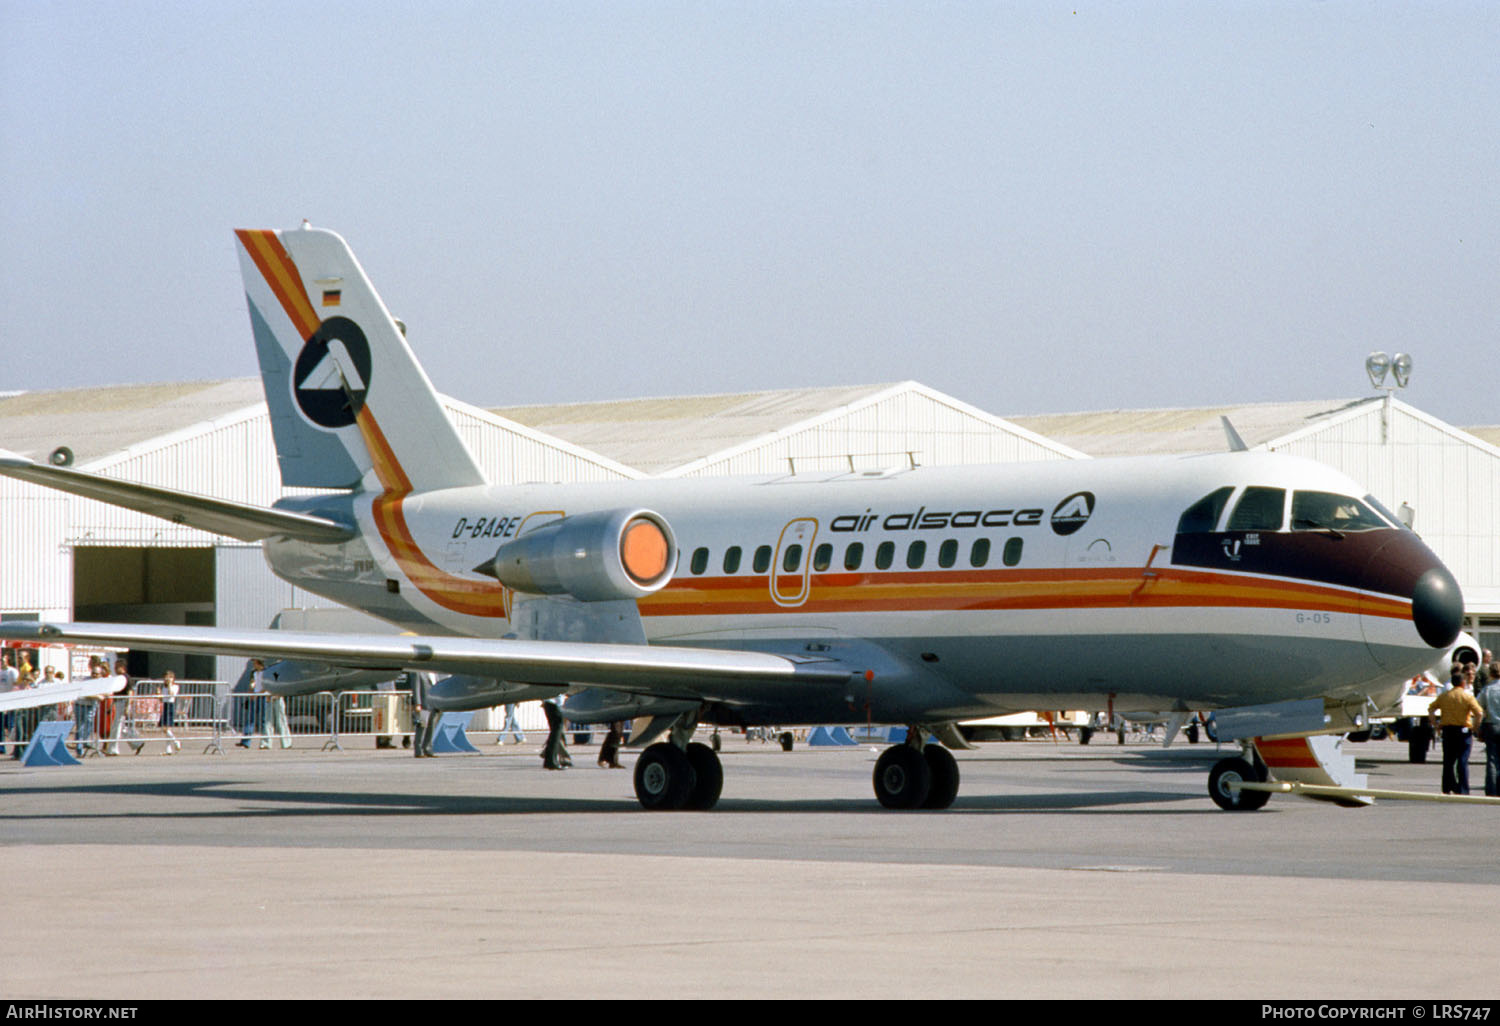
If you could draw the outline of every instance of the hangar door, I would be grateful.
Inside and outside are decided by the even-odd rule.
[[[213,626],[215,622],[215,550],[210,547],[175,548],[159,547],[76,546],[73,551],[74,619],[85,621]],[[177,654],[132,652],[127,663],[130,675],[156,678],[170,668],[183,680],[213,679],[216,659],[209,656],[186,656]]]

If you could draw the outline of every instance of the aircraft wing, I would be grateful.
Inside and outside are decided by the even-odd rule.
[[[0,474],[43,486],[163,518],[170,521],[251,542],[282,535],[312,542],[335,543],[349,539],[354,533],[353,528],[322,517],[257,506],[130,482],[77,470],[40,463],[8,451],[0,450]]]
[[[81,698],[100,697],[117,693],[124,688],[128,680],[125,676],[111,676],[100,678],[86,678],[65,684],[19,689],[0,694],[0,713],[74,701]]]
[[[622,644],[465,638],[437,636],[323,633],[205,627],[15,621],[0,625],[0,639],[41,644],[95,644],[146,650],[278,659],[315,660],[345,667],[464,674],[522,683],[567,685],[586,684],[637,693],[711,699],[740,697],[793,684],[844,685],[856,671],[844,663],[817,657],[786,657],[761,652]]]

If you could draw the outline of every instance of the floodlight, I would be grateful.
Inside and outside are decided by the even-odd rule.
[[[1384,351],[1377,351],[1370,354],[1365,362],[1365,367],[1373,388],[1378,388],[1382,387],[1390,366],[1390,359]]]
[[[1391,367],[1398,388],[1405,388],[1409,381],[1412,368],[1412,358],[1407,354],[1399,353],[1394,356]]]

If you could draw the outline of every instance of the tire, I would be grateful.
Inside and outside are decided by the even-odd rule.
[[[1080,745],[1088,745],[1092,738],[1094,732],[1092,727],[1081,727],[1079,733],[1079,741]]]
[[[921,807],[936,810],[948,808],[956,798],[960,784],[960,772],[956,760],[947,749],[936,743],[924,746],[923,753],[931,778],[928,794]]]
[[[634,772],[634,783],[636,795],[643,808],[653,811],[670,811],[684,808],[693,791],[696,781],[692,764],[686,754],[668,742],[659,742],[648,747],[637,760]]]
[[[779,734],[779,739],[782,750],[788,752],[792,751],[794,746],[794,735],[789,731]]]
[[[926,800],[931,786],[931,771],[923,753],[904,743],[887,748],[877,761],[873,782],[877,798],[884,808],[902,810],[920,808]]]
[[[1242,781],[1263,782],[1265,778],[1256,768],[1243,759],[1235,757],[1222,760],[1213,767],[1208,780],[1208,791],[1216,805],[1227,811],[1253,811],[1264,806],[1270,798],[1269,792],[1254,790],[1231,791],[1228,785]]]
[[[722,790],[723,778],[722,765],[716,753],[709,746],[695,742],[688,745],[686,756],[694,774],[694,783],[686,802],[682,807],[689,810],[704,811],[713,808],[719,799]]]

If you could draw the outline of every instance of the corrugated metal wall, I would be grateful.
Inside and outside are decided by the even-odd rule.
[[[550,443],[536,433],[524,430],[484,411],[454,403],[446,405],[449,417],[486,476],[493,483],[502,484],[567,482],[617,480],[637,476],[613,465],[608,460],[562,443]]]
[[[43,617],[68,617],[72,609],[72,563],[70,551],[64,548],[69,498],[55,491],[8,478],[0,478],[0,561],[0,612],[38,613]]]
[[[159,439],[79,468],[128,480],[259,505],[268,505],[283,494],[268,416],[263,408],[253,408]],[[85,499],[72,499],[68,539],[84,545],[201,546],[213,544],[217,536],[156,518]]]
[[[336,608],[338,604],[291,585],[274,575],[266,563],[260,546],[234,543],[217,546],[215,553],[216,626],[265,629],[283,608]],[[221,657],[218,661],[218,679],[234,682],[247,663],[243,657]]]

